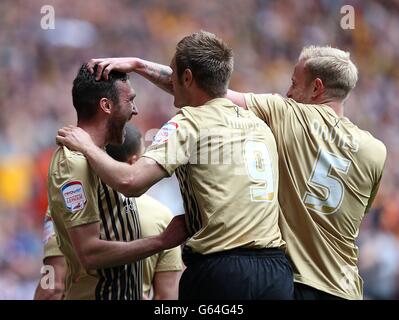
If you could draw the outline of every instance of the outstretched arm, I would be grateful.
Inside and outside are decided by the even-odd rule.
[[[130,58],[114,58],[92,59],[87,64],[89,71],[93,73],[94,72],[94,68],[97,64],[96,74],[96,78],[98,81],[102,77],[107,80],[109,73],[113,70],[126,73],[135,72],[141,75],[163,90],[173,95],[173,88],[171,79],[172,69],[168,66],[145,60],[134,57]]]
[[[139,196],[146,192],[150,187],[163,178],[167,176],[166,171],[152,159],[146,158],[141,158],[133,165],[131,165],[114,160],[101,149],[94,144],[89,134],[81,128],[72,126],[68,126],[59,130],[56,139],[58,144],[62,144],[72,150],[78,151],[84,154],[90,165],[103,182],[112,188],[122,193],[126,196]]]
[[[91,59],[88,63],[88,68],[93,74],[94,68],[97,64],[96,77],[97,81],[102,77],[107,80],[109,73],[113,70],[126,73],[135,72],[141,75],[160,88],[168,93],[173,95],[173,89],[171,77],[172,75],[172,69],[168,66],[149,61],[134,57],[130,58],[113,58]],[[227,90],[226,98],[230,100],[237,105],[247,110],[247,107],[243,93],[231,90]]]

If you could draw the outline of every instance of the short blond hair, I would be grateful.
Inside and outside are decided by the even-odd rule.
[[[325,94],[331,98],[345,99],[353,88],[355,87],[358,79],[358,71],[356,66],[350,59],[350,53],[339,49],[328,46],[321,47],[315,46],[310,46],[303,48],[298,60],[304,60],[305,69],[308,70],[312,79],[319,78],[321,79],[326,89]]]

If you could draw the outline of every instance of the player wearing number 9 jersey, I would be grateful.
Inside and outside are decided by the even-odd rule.
[[[276,139],[279,156],[280,181],[279,200],[282,210],[280,225],[294,267],[295,287],[295,296],[299,299],[332,299],[336,298],[355,299],[362,299],[362,282],[357,267],[358,249],[355,243],[362,218],[370,207],[378,189],[386,158],[386,149],[382,142],[376,139],[368,132],[360,129],[347,118],[343,116],[343,102],[357,81],[357,69],[349,58],[349,53],[330,47],[310,47],[303,50],[293,73],[292,84],[287,94],[288,99],[276,94],[247,94],[243,96],[230,90],[228,96],[239,104],[246,106],[269,125]]]
[[[204,255],[237,248],[280,248],[283,244],[278,224],[279,207],[277,198],[278,180],[278,160],[275,140],[268,126],[249,111],[240,109],[227,99],[215,98],[201,106],[193,107],[184,107],[161,129],[144,156],[154,160],[163,167],[170,177],[175,172],[179,182],[187,216],[187,227],[192,236],[186,244],[192,251]]]
[[[188,240],[184,251],[187,268],[182,276],[179,295],[181,299],[223,299],[227,298],[236,299],[288,298],[292,285],[291,271],[283,252],[279,250],[284,245],[278,225],[279,207],[277,194],[278,186],[278,161],[275,141],[269,127],[248,111],[240,109],[227,99],[215,98],[198,107],[185,107],[163,127],[144,156],[152,159],[162,166],[169,175],[176,173],[184,202],[188,229],[192,237]],[[277,277],[270,277],[277,269]],[[252,268],[251,260],[256,262]],[[164,136],[165,130],[171,131]]]
[[[126,168],[112,161],[89,141],[86,135],[74,128],[70,134],[67,129],[61,130],[63,137],[58,141],[83,152],[98,175],[110,185],[128,195],[138,195],[158,180],[176,173],[184,201],[187,228],[190,237],[186,244],[186,267],[180,282],[179,299],[291,299],[293,295],[293,277],[292,270],[283,250],[284,245],[278,224],[279,213],[278,194],[278,160],[275,140],[268,126],[251,112],[240,108],[224,97],[226,93],[233,66],[232,50],[214,35],[206,32],[200,32],[184,38],[180,41],[171,64],[175,106],[182,110],[161,128],[148,150],[134,165]]]

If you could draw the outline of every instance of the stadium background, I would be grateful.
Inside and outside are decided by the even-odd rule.
[[[361,273],[365,281],[365,296],[371,299],[399,299],[399,150],[397,141],[399,134],[399,112],[397,94],[399,90],[399,0],[376,1],[292,0],[268,1],[264,0],[186,1],[124,0],[118,1],[98,0],[78,1],[1,0],[0,5],[0,230],[0,299],[31,299],[39,276],[42,252],[41,236],[42,222],[47,203],[46,184],[47,166],[55,145],[55,135],[58,127],[76,122],[75,112],[71,103],[71,84],[80,64],[94,57],[123,56],[136,56],[167,64],[174,53],[175,45],[183,36],[202,29],[216,33],[233,47],[235,54],[235,69],[231,88],[244,91],[285,93],[289,86],[291,73],[302,46],[312,44],[336,46],[350,51],[360,73],[358,85],[347,102],[346,115],[360,127],[369,131],[384,142],[388,149],[388,160],[381,188],[371,213],[364,220],[359,237]],[[136,100],[141,114],[132,120],[146,135],[147,144],[156,130],[175,113],[172,98],[134,74],[130,77],[138,95]],[[170,179],[151,190],[152,194],[170,207],[175,214],[183,212],[175,179]],[[340,7],[346,3],[355,7],[355,30],[343,30],[340,26]],[[39,24],[43,15],[39,12],[43,5],[52,5],[55,10],[55,30],[42,30]]]

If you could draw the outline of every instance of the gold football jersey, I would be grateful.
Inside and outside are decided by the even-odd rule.
[[[91,169],[85,157],[80,153],[70,151],[65,147],[57,149],[52,158],[48,175],[48,191],[49,207],[59,241],[58,245],[67,262],[67,271],[65,289],[65,299],[79,300],[84,299],[114,300],[118,299],[122,300],[141,299],[142,295],[142,272],[141,261],[116,267],[93,270],[87,270],[82,267],[72,245],[67,229],[82,225],[96,222],[100,222],[100,238],[109,241],[130,241],[140,238],[140,228],[136,205],[132,198],[126,198],[121,194],[113,190],[100,181]]]
[[[270,126],[276,140],[279,157],[279,171],[280,175],[279,200],[282,211],[280,222],[283,238],[287,244],[288,253],[293,263],[295,281],[305,284],[333,295],[349,299],[362,299],[362,282],[357,267],[358,249],[355,243],[363,216],[370,206],[377,191],[383,170],[386,157],[386,149],[383,143],[375,138],[368,132],[360,129],[345,117],[339,117],[328,105],[310,105],[298,103],[291,99],[287,99],[275,94],[245,94],[247,107]]]
[[[167,123],[162,127],[144,156],[154,159],[170,176],[175,172],[179,182],[184,204],[187,225],[191,236],[186,245],[195,252],[205,254],[237,248],[278,248],[284,245],[278,225],[279,207],[277,195],[278,189],[278,160],[275,140],[268,126],[249,111],[240,109],[227,99],[218,98],[198,107],[184,107]]]

